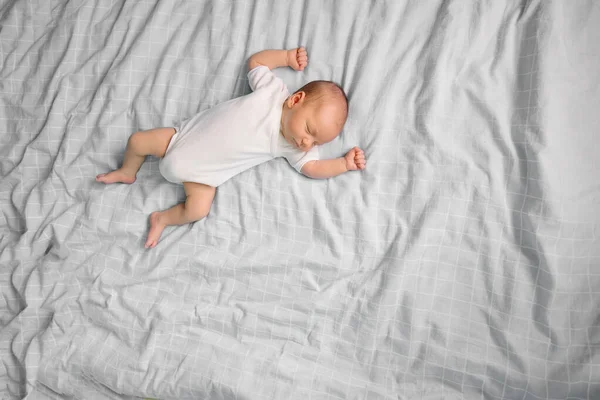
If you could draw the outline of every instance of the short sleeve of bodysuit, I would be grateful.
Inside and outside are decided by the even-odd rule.
[[[255,91],[265,87],[269,87],[276,91],[287,92],[287,87],[284,82],[273,73],[268,67],[264,66],[258,66],[249,71],[247,77],[248,75],[249,84],[252,90]]]
[[[301,173],[302,168],[307,162],[312,161],[320,160],[318,146],[312,147],[309,151],[305,152],[298,150],[287,143],[281,143],[286,140],[282,139],[279,146],[280,155],[284,157],[288,161],[291,166]]]

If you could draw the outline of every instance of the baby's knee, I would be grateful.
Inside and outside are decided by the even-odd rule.
[[[131,134],[128,140],[128,146],[129,146],[134,149],[139,149],[143,145],[144,139],[142,131]]]
[[[186,219],[193,221],[197,221],[206,217],[210,210],[210,204],[201,203],[197,202],[192,202],[186,201],[185,206],[185,213]]]

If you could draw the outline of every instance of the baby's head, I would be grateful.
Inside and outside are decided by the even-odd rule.
[[[341,87],[331,81],[312,81],[301,88],[287,98],[283,105],[281,123],[281,133],[290,144],[303,151],[307,151],[315,145],[320,145],[330,142],[338,136],[344,126],[348,113],[348,103],[346,95]]]

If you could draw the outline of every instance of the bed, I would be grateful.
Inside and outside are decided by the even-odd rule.
[[[0,399],[585,399],[600,398],[600,4],[596,1],[354,1],[110,1],[0,0]],[[295,172],[283,159],[275,159],[240,174],[219,187],[209,216],[195,224],[167,228],[157,248],[144,249],[149,213],[184,200],[183,188],[160,177],[157,158],[148,157],[133,185],[95,183],[94,175],[119,167],[129,135],[138,130],[173,125],[199,111],[248,92],[246,61],[251,54],[267,48],[290,48],[303,45],[310,59],[306,71],[275,70],[292,91],[317,78],[336,81],[349,93],[350,116],[341,136],[320,149],[322,157],[339,157],[355,145],[365,150],[367,169],[326,180],[311,180]]]

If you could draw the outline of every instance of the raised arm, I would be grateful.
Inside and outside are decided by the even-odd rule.
[[[308,60],[306,50],[302,47],[286,50],[264,50],[251,56],[248,61],[248,67],[250,71],[260,65],[266,66],[270,69],[281,67],[290,67],[297,71],[301,71],[307,66]]]
[[[325,160],[316,160],[307,162],[302,168],[302,173],[310,178],[319,179],[324,179],[336,176],[348,171],[355,170],[363,170],[366,166],[366,162],[364,152],[356,146],[343,157]]]

